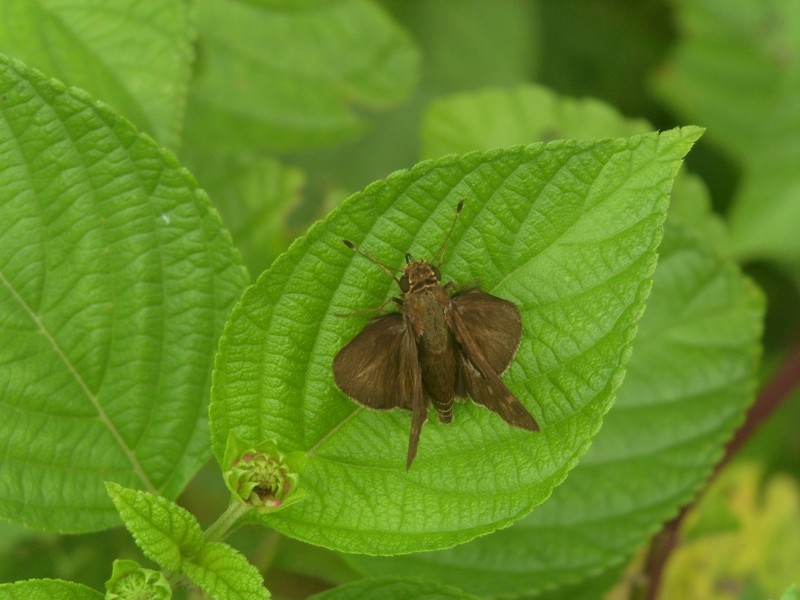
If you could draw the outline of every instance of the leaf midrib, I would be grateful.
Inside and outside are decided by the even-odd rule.
[[[91,390],[79,372],[69,359],[54,337],[37,314],[0,270],[0,283],[9,290],[13,297],[35,325],[37,330],[49,343],[55,353],[79,386],[97,413],[100,421],[106,427],[129,462],[137,476],[146,488],[153,493],[158,492],[132,450],[127,444],[103,408],[98,398]]]

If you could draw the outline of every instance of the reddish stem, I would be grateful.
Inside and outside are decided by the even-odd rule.
[[[724,457],[716,466],[712,475],[712,480],[730,461],[770,415],[789,398],[792,392],[800,386],[800,345],[798,345],[789,356],[771,380],[761,390],[755,403],[749,410],[745,421],[727,445]],[[698,500],[695,501],[682,508],[677,516],[667,523],[651,542],[643,569],[644,576],[641,580],[641,585],[633,590],[631,598],[635,599],[658,600],[664,570],[672,553],[676,548],[680,540],[680,526],[686,515]]]

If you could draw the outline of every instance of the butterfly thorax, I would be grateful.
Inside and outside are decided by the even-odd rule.
[[[444,353],[450,345],[450,340],[452,325],[449,321],[449,310],[451,299],[440,283],[440,275],[438,269],[426,261],[414,261],[406,265],[400,286],[404,290],[403,305],[404,315],[412,330],[420,351],[434,355]]]

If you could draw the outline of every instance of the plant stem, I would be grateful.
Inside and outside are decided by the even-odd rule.
[[[205,535],[207,541],[223,541],[231,531],[241,516],[251,508],[242,502],[232,501],[220,517],[206,530]]]
[[[762,389],[756,401],[748,412],[746,419],[726,447],[725,455],[716,466],[709,481],[713,479],[731,460],[771,414],[787,400],[794,390],[800,387],[800,344],[792,352],[773,377]],[[633,587],[631,594],[631,600],[654,600],[658,599],[664,570],[672,553],[676,548],[680,540],[680,527],[686,515],[698,501],[698,497],[691,503],[683,507],[677,516],[665,524],[661,531],[652,539],[643,568],[643,577],[639,578],[641,585]]]

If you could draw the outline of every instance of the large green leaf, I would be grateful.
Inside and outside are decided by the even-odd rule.
[[[546,598],[575,597],[577,587],[586,593],[591,573],[603,572],[601,580],[590,584],[602,587],[610,582],[608,566],[622,562],[699,488],[752,395],[762,304],[757,294],[731,263],[717,259],[707,240],[712,231],[716,240],[723,236],[718,219],[710,213],[704,188],[698,178],[684,174],[675,179],[676,204],[670,206],[669,221],[682,227],[668,227],[648,307],[633,345],[635,350],[616,403],[584,459],[542,507],[513,527],[446,552],[391,559],[352,558],[351,563],[372,574],[407,573],[448,581],[488,596],[549,592]],[[433,105],[426,119],[428,147],[442,152],[467,146],[486,147],[540,133],[619,135],[641,127],[641,121],[627,121],[610,108],[594,100],[577,101],[558,97],[545,89],[525,87],[507,91],[493,90],[444,98]],[[469,123],[470,115],[488,115],[496,111],[507,116]],[[684,232],[683,226],[703,235],[703,242]],[[690,441],[700,426],[706,434]],[[696,328],[698,339],[686,338]]]
[[[228,311],[247,279],[240,260],[207,197],[175,159],[117,115],[79,91],[71,91],[16,62],[0,59],[0,153],[5,167],[0,171],[0,318],[4,341],[0,349],[0,391],[3,476],[0,480],[0,516],[33,527],[74,532],[98,529],[119,522],[102,484],[107,479],[174,497],[208,456],[208,432],[205,411],[213,352]]]
[[[542,502],[584,452],[611,404],[649,287],[671,182],[683,156],[701,132],[695,127],[622,139],[556,142],[425,162],[372,185],[351,198],[297,242],[244,295],[229,321],[217,357],[212,393],[212,447],[220,461],[230,432],[251,443],[274,438],[282,451],[307,450],[309,457],[299,483],[310,495],[306,500],[263,518],[272,528],[307,541],[346,551],[385,554],[446,547],[508,525]],[[543,424],[541,434],[510,428],[501,418],[469,402],[457,406],[454,425],[429,422],[423,431],[418,457],[409,473],[404,468],[410,421],[408,413],[370,411],[359,407],[335,389],[331,371],[332,356],[367,322],[364,318],[340,318],[336,314],[374,307],[397,290],[382,271],[343,247],[340,238],[348,238],[389,265],[400,265],[404,253],[430,258],[443,239],[459,197],[467,202],[451,241],[442,276],[457,283],[481,282],[483,288],[519,304],[524,324],[523,343],[504,380]]]
[[[373,109],[385,107],[403,99],[416,81],[418,55],[408,36],[392,22],[382,10],[367,0],[339,0],[295,6],[287,4],[260,6],[238,0],[199,0],[199,66],[189,96],[187,139],[189,147],[204,148],[212,141],[215,147],[249,147],[282,150],[300,148],[350,137],[363,130],[365,123],[353,107]]]
[[[193,54],[191,43],[194,33],[189,4],[182,0],[161,0],[153,3],[134,0],[36,0],[4,0],[0,8],[0,52],[10,55],[67,83],[85,89],[95,97],[107,103],[166,146],[175,148],[179,145]]]
[[[646,312],[642,319],[625,380],[614,407],[585,457],[547,502],[516,526],[449,551],[390,559],[352,559],[370,573],[412,574],[455,584],[469,591],[490,596],[539,592],[573,582],[624,560],[700,489],[751,401],[755,387],[763,298],[732,262],[719,260],[714,253],[676,228],[669,228],[659,251],[660,258]]]
[[[744,0],[732,3],[725,0],[674,0],[681,35],[670,59],[655,81],[658,93],[685,116],[708,127],[708,136],[740,161],[744,171],[742,184],[736,195],[730,216],[732,250],[740,257],[800,258],[800,238],[797,234],[797,225],[800,221],[800,203],[797,199],[800,186],[797,165],[800,160],[800,68],[800,4],[791,0]]]

